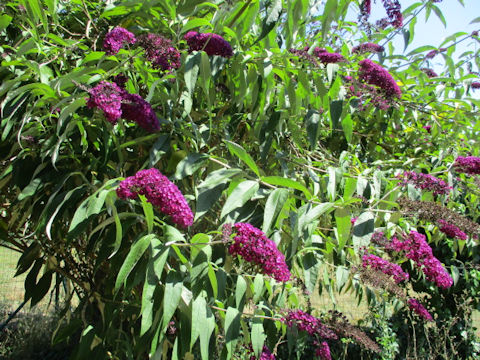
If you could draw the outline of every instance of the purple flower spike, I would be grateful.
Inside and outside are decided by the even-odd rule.
[[[87,107],[92,108],[98,107],[103,111],[106,118],[111,124],[116,124],[117,120],[122,116],[122,112],[121,108],[122,104],[122,98],[123,90],[118,86],[114,83],[110,83],[105,81],[101,81],[100,83],[89,91],[90,96],[87,101]]]
[[[453,165],[456,171],[460,173],[464,173],[470,175],[476,175],[480,174],[480,158],[478,157],[471,156],[465,157],[459,156],[455,161],[454,165]]]
[[[371,254],[367,254],[362,257],[362,266],[365,268],[369,267],[380,271],[387,275],[392,276],[397,284],[401,282],[409,279],[408,273],[404,272],[400,266],[396,264],[390,263],[390,262],[379,257]]]
[[[414,186],[415,188],[423,190],[432,191],[434,195],[447,195],[452,188],[446,184],[443,180],[437,178],[429,174],[418,173],[411,171],[406,171],[401,175],[397,176],[402,180],[401,184],[405,186],[405,185],[410,184]]]
[[[428,244],[425,236],[415,231],[411,231],[408,237],[403,241],[396,238],[392,238],[391,249],[399,252],[404,251],[407,258],[414,261],[418,267],[420,267],[422,271],[425,275],[428,281],[432,281],[439,287],[446,289],[453,285],[453,280],[443,267],[439,260],[433,255],[432,249]]]
[[[279,251],[274,242],[266,237],[264,233],[260,230],[247,223],[236,223],[234,226],[237,233],[233,240],[235,241],[229,248],[230,254],[242,256],[246,261],[251,262],[257,265],[262,269],[264,274],[272,276],[276,281],[285,282],[290,279],[291,274],[286,264],[284,255]]]
[[[276,360],[275,356],[271,353],[269,349],[264,344],[259,360]],[[251,355],[250,358],[250,360],[256,360],[258,359],[254,356],[256,355]],[[253,349],[250,348],[248,352],[253,353]]]
[[[317,347],[315,351],[315,356],[317,356],[321,358],[319,359],[326,360],[331,360],[331,355],[329,346],[327,342],[325,341],[324,341],[319,344],[317,344]]]
[[[150,169],[142,170],[138,172],[133,176],[128,177],[120,183],[116,191],[118,197],[122,199],[136,199],[138,195],[144,195],[149,202],[161,212],[171,217],[172,222],[185,228],[193,225],[194,216],[186,200],[176,185],[174,184],[155,167]]]
[[[113,29],[113,30],[106,34],[103,44],[104,49],[108,55],[113,55],[117,54],[124,44],[134,44],[136,41],[134,34],[125,29],[121,27],[117,27]]]
[[[359,62],[360,67],[359,74],[359,78],[364,81],[371,85],[375,85],[382,89],[387,97],[401,97],[401,91],[399,87],[389,72],[379,65],[373,62],[369,59],[365,59]]]
[[[321,62],[325,64],[343,62],[345,61],[345,59],[341,54],[335,53],[331,53],[322,48],[316,47],[313,52],[313,53]]]
[[[453,238],[457,238],[461,240],[465,240],[467,239],[467,235],[456,226],[447,222],[444,220],[439,220],[439,224],[440,224],[439,228],[441,232],[445,233],[448,237]]]
[[[384,51],[384,47],[374,43],[368,42],[367,42],[354,47],[352,50],[353,53],[361,54],[366,53],[380,53]]]
[[[331,329],[322,323],[320,319],[313,316],[299,309],[295,310],[292,310],[281,320],[289,327],[297,326],[298,331],[304,331],[313,336],[317,335],[318,337],[327,339],[331,339],[335,340],[339,338]]]
[[[139,45],[145,49],[145,57],[152,63],[153,67],[165,71],[179,68],[181,64],[180,61],[181,56],[179,51],[173,46],[171,40],[164,38],[159,35],[149,33],[149,34],[141,36],[139,39]]]
[[[428,321],[433,321],[433,319],[431,315],[418,301],[418,300],[411,298],[407,302],[410,309],[411,309],[418,315]]]
[[[151,105],[140,96],[136,94],[125,93],[123,100],[122,107],[123,117],[128,120],[136,122],[140,126],[149,132],[157,132],[160,128],[160,124],[158,119]]]
[[[227,58],[233,56],[233,51],[231,46],[224,38],[219,35],[211,33],[200,33],[193,31],[189,31],[184,37],[189,47],[189,52],[196,51],[205,51],[209,55],[218,55]]]

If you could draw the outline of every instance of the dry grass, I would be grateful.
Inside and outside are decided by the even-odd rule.
[[[0,247],[0,302],[10,304],[14,307],[19,305],[23,301],[24,295],[24,282],[26,274],[23,274],[15,278],[14,277],[17,262],[21,254],[3,247]]]

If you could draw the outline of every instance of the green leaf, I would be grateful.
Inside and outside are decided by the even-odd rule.
[[[2,31],[8,27],[8,26],[11,22],[13,18],[10,16],[6,14],[4,14],[0,16],[0,31]]]
[[[190,20],[181,28],[180,35],[186,33],[194,28],[205,27],[205,26],[211,29],[213,29],[213,27],[211,23],[207,20],[202,18],[194,18]]]
[[[339,120],[341,116],[343,108],[343,100],[333,100],[335,101],[331,101],[330,106],[331,126],[332,129],[336,129],[338,128]]]
[[[143,195],[139,195],[140,201],[141,199],[142,207],[144,212],[145,218],[147,225],[147,230],[149,234],[152,233],[154,224],[154,213],[152,204],[148,202],[147,201],[146,197]]]
[[[197,81],[201,60],[201,52],[195,52],[197,53],[190,54],[186,57],[185,64],[185,71],[184,76],[185,82],[188,92],[190,96],[192,95]]]
[[[355,223],[353,229],[353,243],[354,247],[357,252],[359,251],[360,247],[367,246],[369,245],[371,237],[374,231],[374,214],[371,212],[363,212],[358,218]]]
[[[29,185],[26,186],[18,196],[16,200],[21,201],[27,198],[32,196],[43,187],[43,182],[41,178],[36,178],[31,181]]]
[[[256,164],[250,155],[246,152],[244,148],[237,144],[233,142],[229,141],[225,141],[230,152],[241,160],[258,176],[260,176],[259,170]]]
[[[336,182],[337,184],[336,175],[336,169],[332,167],[328,167],[328,180],[327,191],[329,198],[330,201],[334,201],[336,196]]]
[[[275,224],[276,220],[281,212],[286,201],[287,201],[289,193],[287,189],[278,188],[272,191],[269,196],[265,205],[264,216],[262,230],[264,233],[268,233],[272,225]]]
[[[205,162],[209,157],[208,155],[200,153],[192,153],[183,158],[177,165],[175,174],[172,179],[179,180],[191,175],[203,166]]]
[[[262,24],[262,30],[260,34],[254,43],[257,43],[269,34],[277,24],[282,12],[282,0],[271,0],[266,10],[267,14]]]
[[[226,314],[225,321],[225,340],[228,356],[227,354],[227,359],[231,359],[235,349],[235,345],[239,339],[239,333],[240,328],[241,314],[238,309],[232,307],[228,307]]]
[[[320,115],[318,111],[314,110],[309,110],[306,115],[305,118],[305,125],[309,142],[312,150],[316,149],[317,143],[317,142],[320,130]]]
[[[242,206],[249,200],[252,198],[259,188],[259,184],[257,181],[247,180],[238,184],[233,190],[227,199],[222,209],[220,217],[222,218],[228,214],[232,211]]]
[[[262,319],[258,317],[254,317],[253,320],[251,333],[251,337],[252,347],[255,355],[257,359],[260,358],[260,354],[262,353],[263,346],[266,338],[265,331],[264,333],[263,321]]]
[[[138,261],[142,256],[152,241],[152,240],[156,238],[156,234],[149,234],[142,237],[137,241],[133,244],[118,273],[115,284],[114,291],[118,292],[121,287],[125,282],[128,276]]]
[[[211,172],[203,182],[199,184],[198,189],[210,189],[220,184],[228,183],[229,178],[242,172],[242,170],[232,168],[234,169],[222,169]]]
[[[245,295],[247,287],[247,284],[245,280],[242,276],[238,276],[236,285],[235,290],[236,308],[238,309],[242,309],[244,305],[245,299]]]
[[[298,182],[289,178],[278,176],[269,176],[267,177],[262,177],[261,180],[266,183],[272,185],[278,186],[282,186],[302,191],[309,200],[313,196],[305,186]]]
[[[207,310],[206,312],[207,303],[202,293],[193,301],[192,310],[192,323],[191,328],[190,347],[190,351],[192,348],[196,341],[199,337],[202,331],[208,328],[207,319]]]
[[[171,270],[167,275],[165,282],[165,288],[163,304],[163,318],[162,327],[164,333],[168,326],[170,321],[178,306],[181,298],[183,285],[183,280],[180,274],[173,270]]]
[[[345,136],[346,139],[348,143],[351,143],[353,131],[353,121],[350,114],[347,114],[343,120],[342,121],[342,126]]]
[[[348,280],[349,276],[349,271],[346,267],[342,266],[338,266],[336,270],[336,282],[337,290],[339,293]]]
[[[335,210],[336,229],[338,240],[338,251],[341,251],[347,242],[350,236],[351,220],[350,211],[343,208],[339,208]]]
[[[261,273],[257,273],[254,280],[254,289],[253,293],[254,293],[252,301],[255,305],[258,302],[261,297],[263,293],[264,285],[264,278],[262,274]]]

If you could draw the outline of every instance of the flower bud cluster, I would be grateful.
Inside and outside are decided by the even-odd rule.
[[[410,184],[421,190],[433,191],[434,195],[447,195],[453,187],[448,186],[444,181],[433,176],[429,174],[418,173],[411,171],[407,171],[397,176],[398,178],[402,179],[401,185],[405,185]]]
[[[102,81],[88,92],[90,96],[87,101],[87,106],[91,108],[99,107],[102,110],[107,120],[113,124],[116,124],[117,120],[122,117],[128,120],[137,122],[141,127],[150,132],[154,132],[160,130],[160,123],[151,105],[140,96],[136,94],[131,94],[116,84]]]
[[[179,51],[173,46],[172,41],[156,34],[149,33],[145,35],[140,36],[138,41],[139,45],[145,49],[145,55],[148,61],[152,63],[153,67],[165,71],[177,69],[181,66],[180,60],[181,56]]]
[[[427,68],[423,68],[419,70],[423,71],[429,78],[438,77],[438,75],[433,69]]]
[[[236,235],[233,240],[235,241],[229,248],[230,254],[242,256],[245,260],[259,266],[262,270],[264,274],[271,276],[276,280],[284,283],[290,279],[291,274],[286,264],[284,255],[278,249],[275,243],[266,237],[264,233],[259,229],[247,223],[237,223],[233,225],[236,230]]]
[[[380,45],[371,42],[367,42],[356,46],[352,48],[352,52],[355,53],[359,54],[370,53],[380,53],[385,51],[384,47]]]
[[[399,87],[389,72],[379,65],[373,62],[369,59],[365,59],[359,62],[360,67],[359,74],[359,78],[369,84],[377,86],[382,89],[387,97],[401,97],[401,91]]]
[[[403,16],[401,12],[401,6],[399,0],[382,0],[383,2],[384,7],[387,13],[388,18],[390,19],[390,23],[396,28],[399,28],[403,26]]]
[[[315,355],[316,356],[323,360],[331,360],[330,348],[329,347],[328,343],[325,341],[322,342],[314,341],[314,345],[316,346]]]
[[[314,55],[324,64],[334,63],[343,62],[345,61],[345,59],[341,54],[337,53],[331,53],[326,51],[326,49],[322,48],[316,47],[313,52]]]
[[[476,82],[472,82],[470,85],[472,89],[479,89],[480,87],[480,82],[478,81],[474,81]]]
[[[117,54],[122,47],[126,44],[135,44],[136,40],[135,35],[124,28],[120,27],[117,27],[108,33],[107,33],[104,39],[103,46],[106,51],[107,55],[113,55]]]
[[[184,37],[189,47],[189,52],[196,51],[205,51],[209,55],[216,55],[221,56],[227,58],[233,56],[233,51],[231,46],[224,38],[219,35],[211,33],[200,33],[193,31],[189,31]]]
[[[460,156],[458,157],[457,157],[453,165],[456,171],[460,173],[464,173],[470,175],[476,175],[480,174],[480,157],[470,156],[464,157]]]
[[[416,314],[428,321],[433,321],[433,317],[431,315],[416,299],[410,298],[407,303],[408,303],[409,308],[413,310]]]
[[[339,338],[332,330],[322,323],[320,319],[313,316],[299,309],[289,311],[288,314],[281,320],[290,328],[295,326],[299,331],[303,331],[307,332],[310,336],[318,336],[318,338],[335,340]]]
[[[408,273],[404,272],[398,264],[394,264],[384,259],[374,255],[370,254],[365,254],[362,258],[362,266],[365,268],[369,267],[380,271],[387,275],[392,276],[397,284],[401,282],[409,279]]]
[[[434,256],[431,248],[427,242],[425,236],[415,231],[411,231],[408,237],[402,241],[396,238],[392,239],[392,246],[395,251],[404,251],[407,258],[413,260],[422,270],[428,280],[436,283],[437,286],[445,289],[451,287],[453,284],[453,280],[443,267],[439,260]]]
[[[120,183],[116,191],[118,197],[122,199],[135,199],[140,195],[144,195],[149,202],[161,212],[171,217],[172,222],[183,227],[187,227],[193,225],[193,214],[186,200],[176,185],[174,184],[156,168],[152,168],[139,171],[133,176],[128,177]]]
[[[440,225],[439,228],[441,232],[445,233],[448,237],[452,238],[456,238],[461,240],[465,240],[467,239],[467,235],[456,226],[445,221],[445,220],[442,219],[438,221]]]

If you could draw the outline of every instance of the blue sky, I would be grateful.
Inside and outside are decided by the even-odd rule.
[[[475,30],[480,30],[480,23],[469,24],[474,19],[480,16],[480,0],[464,0],[465,7],[457,0],[445,0],[436,4],[441,10],[446,20],[447,24],[446,29],[437,16],[432,12],[428,20],[425,22],[425,10],[420,13],[415,29],[415,35],[413,41],[406,50],[407,53],[416,48],[425,45],[439,46],[445,38],[457,32],[463,31],[469,33]],[[386,16],[381,0],[377,0],[375,5],[372,1],[372,21]],[[468,47],[480,45],[477,41],[467,40],[456,48],[458,53],[465,51]],[[403,36],[400,34],[395,37],[394,42],[396,51],[400,52],[403,47]],[[402,11],[420,0],[401,0]]]

